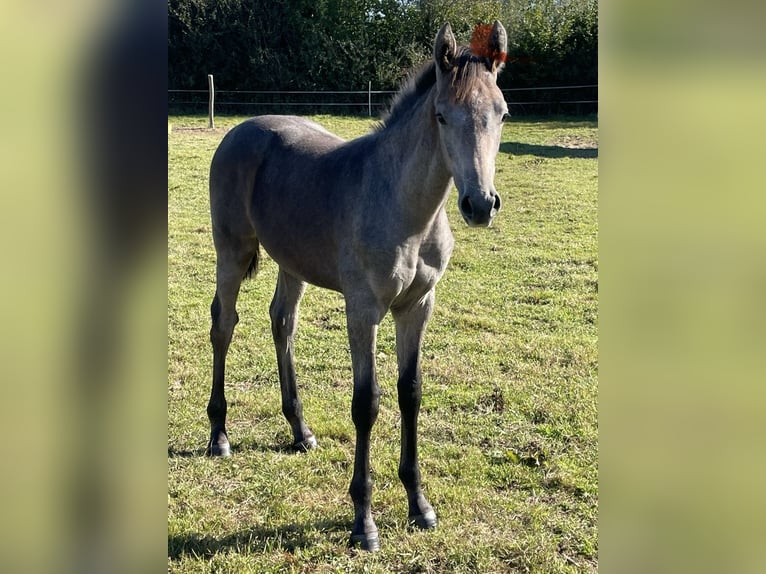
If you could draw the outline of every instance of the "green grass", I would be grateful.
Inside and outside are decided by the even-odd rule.
[[[303,301],[295,354],[306,419],[319,440],[319,449],[301,456],[288,453],[292,433],[282,416],[268,310],[278,268],[266,255],[256,280],[244,282],[238,305],[240,318],[229,353],[227,387],[232,458],[211,460],[202,456],[209,432],[205,409],[210,390],[209,306],[214,292],[214,255],[209,223],[207,177],[210,159],[224,132],[244,118],[218,118],[216,131],[206,130],[207,118],[172,117],[169,138],[168,347],[168,569],[174,572],[540,572],[596,572],[598,563],[597,350],[598,257],[597,252],[597,125],[590,121],[514,121],[505,125],[495,184],[503,199],[503,208],[490,229],[469,229],[458,215],[454,189],[447,208],[456,241],[454,256],[436,292],[437,305],[423,347],[423,404],[420,421],[420,454],[425,493],[438,514],[439,527],[426,533],[408,528],[406,497],[397,477],[399,440],[394,333],[390,315],[379,328],[378,372],[382,390],[380,414],[372,437],[373,513],[380,531],[381,552],[369,555],[346,547],[354,510],[347,492],[353,466],[354,432],[350,414],[351,372],[342,296],[310,286]],[[365,119],[320,116],[314,119],[345,138],[363,134],[374,123]]]

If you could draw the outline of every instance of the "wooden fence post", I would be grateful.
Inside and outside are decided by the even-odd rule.
[[[209,128],[214,128],[214,82],[212,74],[208,74],[209,94]]]
[[[371,97],[371,81],[369,81],[368,84],[368,116],[370,117],[372,116]]]

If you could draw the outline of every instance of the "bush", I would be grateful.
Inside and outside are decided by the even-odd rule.
[[[407,71],[430,57],[434,35],[443,22],[449,21],[458,38],[467,42],[475,24],[500,19],[506,26],[509,38],[509,64],[499,81],[501,88],[548,86],[597,83],[597,39],[598,25],[596,0],[301,0],[283,3],[266,0],[169,0],[169,85],[175,89],[206,89],[206,74],[215,74],[217,88],[223,90],[361,90],[371,81],[375,89],[395,89]]]

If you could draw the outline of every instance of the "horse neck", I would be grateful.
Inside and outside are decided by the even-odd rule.
[[[452,178],[445,161],[439,137],[438,127],[434,114],[434,89],[418,100],[408,115],[394,125],[384,128],[378,135],[377,149],[385,177],[392,194],[389,200],[393,200],[403,220],[419,228],[424,228],[430,225],[446,200]]]

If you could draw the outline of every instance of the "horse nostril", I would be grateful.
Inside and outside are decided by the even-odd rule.
[[[500,195],[496,193],[494,197],[494,201],[493,208],[496,212],[500,210],[501,206],[501,200]]]
[[[469,219],[473,217],[473,207],[469,197],[465,196],[460,204],[460,208],[464,216],[468,217]]]

